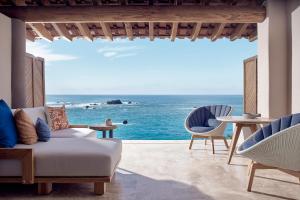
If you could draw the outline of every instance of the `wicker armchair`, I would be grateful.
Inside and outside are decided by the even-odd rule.
[[[277,169],[279,170],[295,176],[300,178],[300,113],[281,118],[264,127],[256,132],[251,136],[244,141],[238,148],[237,153],[252,160],[252,162],[249,166],[249,178],[247,190],[251,191],[252,186],[255,173],[256,169]]]
[[[206,106],[198,108],[192,111],[188,116],[185,121],[185,127],[188,132],[191,133],[191,140],[190,144],[189,149],[191,149],[193,144],[194,139],[198,138],[202,138],[205,139],[205,145],[206,143],[206,139],[210,139],[212,144],[213,155],[215,153],[214,142],[215,139],[220,139],[224,140],[224,143],[228,149],[228,145],[226,140],[224,136],[224,131],[226,127],[226,123],[216,120],[216,117],[225,116],[231,115],[232,109],[230,106],[224,105],[212,105],[210,106]]]

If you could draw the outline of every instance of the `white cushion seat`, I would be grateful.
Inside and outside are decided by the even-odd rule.
[[[87,128],[67,128],[69,129],[64,129],[51,132],[51,137],[54,138],[64,138],[81,137],[95,137],[96,139],[97,132],[94,130]]]
[[[34,152],[35,172],[35,176],[66,177],[70,176],[74,177],[91,176],[112,176],[121,158],[122,144],[120,140],[114,139],[81,138],[52,138],[47,142],[41,142],[31,145],[18,144],[15,148],[32,148]],[[21,176],[21,163],[16,160],[0,160],[0,176]]]

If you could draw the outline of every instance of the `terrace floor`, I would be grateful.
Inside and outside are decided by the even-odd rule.
[[[16,185],[0,184],[0,199],[44,199],[57,199],[61,200],[70,199],[77,199],[134,200],[194,200],[207,199],[205,200],[220,199],[225,200],[244,199],[300,199],[300,185],[298,179],[275,170],[266,170],[258,171],[254,180],[253,193],[246,192],[247,174],[247,165],[250,161],[235,155],[230,166],[226,164],[227,158],[227,152],[222,142],[216,144],[216,154],[212,155],[210,143],[205,146],[203,141],[195,141],[192,151],[188,150],[188,141],[124,141],[123,150],[123,157],[112,183],[107,185],[107,192],[102,196],[95,196],[92,192],[93,184],[54,184],[52,193],[47,196],[40,196],[36,195],[36,186]]]

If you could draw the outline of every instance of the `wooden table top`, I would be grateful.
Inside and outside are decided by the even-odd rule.
[[[249,119],[245,118],[242,116],[226,116],[222,117],[217,117],[216,119],[223,122],[239,123],[248,124],[264,124],[269,123],[275,120],[275,119],[266,118],[260,117],[253,119]]]
[[[113,125],[109,126],[105,124],[99,124],[97,125],[93,125],[89,126],[89,128],[94,130],[101,131],[106,131],[113,130],[117,128],[117,125]]]

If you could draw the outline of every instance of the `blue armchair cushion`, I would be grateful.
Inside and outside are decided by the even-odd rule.
[[[200,126],[204,127],[208,127],[211,125],[212,119],[216,119],[218,117],[223,116],[227,116],[229,113],[231,109],[231,107],[226,105],[213,105],[211,106],[206,106],[198,108],[188,117],[188,126],[191,127]]]
[[[292,126],[296,125],[300,123],[300,113],[299,113],[291,115],[287,116],[286,116],[272,122],[268,125],[260,129],[256,132],[254,133],[255,135],[250,139],[245,141],[239,148],[239,150],[244,150],[258,143],[272,135],[277,133]]]
[[[4,100],[1,99],[0,102],[0,147],[3,148],[13,148],[16,144],[18,139],[16,126],[14,120],[13,114],[12,114],[11,110]]]
[[[51,136],[51,132],[46,122],[40,118],[38,118],[35,126],[38,137],[38,140],[44,142],[50,141],[49,140]]]
[[[210,131],[214,129],[216,127],[208,127],[194,126],[196,127],[192,127],[191,130],[194,132],[198,133],[202,133]]]
[[[208,126],[212,127],[216,127],[220,125],[222,123],[216,119],[208,119]]]

